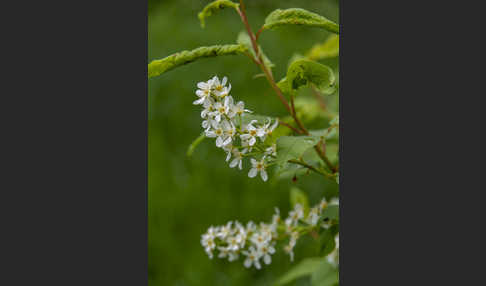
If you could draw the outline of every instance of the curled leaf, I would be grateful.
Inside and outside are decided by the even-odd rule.
[[[277,85],[285,94],[294,94],[300,87],[312,84],[319,90],[327,90],[333,87],[335,83],[335,77],[331,68],[325,65],[306,59],[301,59],[293,62],[288,69],[286,77],[281,80]]]
[[[266,19],[264,24],[263,29],[271,29],[282,26],[287,25],[302,25],[322,28],[331,32],[339,34],[339,25],[318,14],[299,8],[291,8],[283,10],[279,9],[275,10],[268,15]]]
[[[221,56],[224,55],[233,55],[246,52],[246,47],[242,45],[216,45],[207,47],[202,47],[189,51],[182,51],[159,60],[155,60],[149,63],[148,68],[148,76],[149,78],[161,75],[163,73],[177,67],[194,61],[200,58]]]
[[[231,7],[238,10],[239,4],[233,2],[229,0],[217,0],[212,2],[205,6],[203,10],[198,14],[198,17],[201,23],[201,27],[205,28],[205,19],[210,16],[214,13],[222,9],[229,7]]]

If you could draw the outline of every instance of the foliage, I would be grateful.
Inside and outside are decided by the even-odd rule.
[[[263,29],[271,29],[282,26],[287,25],[301,25],[317,27],[322,28],[335,33],[339,33],[339,26],[335,23],[322,16],[312,12],[303,9],[297,8],[292,8],[284,10],[278,9],[269,14],[265,21]]]
[[[179,66],[187,64],[192,62],[198,59],[208,57],[213,57],[225,55],[235,55],[240,53],[245,53],[247,49],[242,45],[236,45],[217,45],[206,47],[200,47],[196,49],[189,51],[182,51],[169,56],[159,60],[155,60],[151,62],[148,66],[148,76],[149,78],[161,75],[162,74]]]
[[[198,15],[198,17],[200,21],[202,27],[205,27],[205,19],[220,10],[229,7],[239,10],[238,9],[239,4],[233,2],[229,0],[216,0],[216,1],[209,3]]]
[[[293,62],[288,69],[286,77],[281,80],[278,84],[278,86],[284,93],[293,95],[300,87],[313,84],[312,85],[321,90],[327,90],[333,87],[335,80],[332,69],[322,64],[306,59],[300,59]]]

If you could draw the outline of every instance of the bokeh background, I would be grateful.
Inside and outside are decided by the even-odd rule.
[[[195,99],[196,82],[206,80],[215,75],[228,77],[232,85],[232,94],[235,99],[245,101],[247,107],[256,113],[274,116],[286,116],[286,110],[277,99],[264,77],[253,78],[261,72],[246,56],[237,55],[205,59],[183,66],[148,81],[149,113],[148,197],[149,225],[149,285],[270,285],[302,258],[315,255],[317,246],[311,238],[300,239],[296,248],[294,264],[290,263],[289,258],[280,249],[273,257],[273,263],[259,270],[244,268],[242,260],[231,263],[217,259],[209,260],[200,244],[200,238],[210,225],[221,225],[232,219],[245,223],[250,220],[257,222],[270,220],[275,207],[279,207],[283,217],[290,210],[289,189],[291,185],[297,186],[307,193],[312,204],[317,202],[324,196],[331,196],[337,193],[337,185],[312,174],[301,177],[295,182],[290,179],[279,180],[271,179],[264,184],[260,178],[248,179],[248,161],[243,171],[228,168],[223,151],[215,147],[214,140],[204,140],[189,159],[186,155],[187,148],[201,132],[200,108],[191,104]],[[205,29],[201,28],[196,14],[210,1],[191,0],[165,1],[149,0],[148,23],[148,61],[164,57],[181,50],[188,50],[207,45],[235,43],[237,35],[244,27],[235,11],[228,8],[207,19]],[[303,54],[315,44],[324,41],[330,34],[320,29],[304,27],[287,27],[274,31],[266,31],[261,35],[260,43],[265,52],[275,65],[274,74],[277,81],[285,75],[288,61],[295,52]],[[248,19],[255,32],[262,25],[266,16],[274,9],[300,7],[317,13],[339,23],[339,0],[308,0],[280,1],[246,0]],[[338,65],[337,59],[322,62],[336,69]],[[321,121],[310,127],[325,128],[327,122]],[[299,279],[293,285],[308,285],[307,279]]]

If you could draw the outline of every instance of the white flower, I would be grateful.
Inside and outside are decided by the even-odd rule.
[[[256,230],[256,226],[253,221],[249,221],[247,224],[246,228],[247,230],[247,232],[254,232]]]
[[[204,108],[201,112],[201,118],[207,118],[210,113],[214,112],[214,103],[212,99],[209,99],[209,100],[205,102],[207,103],[203,103],[203,108]]]
[[[223,98],[229,95],[229,94],[231,90],[231,85],[230,83],[228,87],[223,87],[222,91],[217,94],[219,96],[222,98]]]
[[[196,95],[200,98],[192,103],[195,105],[206,104],[210,102],[211,95],[211,91],[213,86],[213,79],[211,79],[206,82],[199,82],[196,87],[200,88],[196,91]]]
[[[226,162],[228,162],[231,158],[232,153],[233,155],[234,150],[237,150],[237,148],[235,148],[231,143],[226,145],[225,145],[221,148],[227,153]]]
[[[253,242],[257,247],[261,247],[262,245],[266,245],[271,239],[271,234],[264,233],[262,232],[257,232],[259,233],[254,233],[251,238],[251,242]]]
[[[227,259],[231,262],[236,260],[240,257],[239,256],[238,252],[236,252],[230,251],[229,254],[229,259]]]
[[[234,122],[229,122],[225,120],[225,121],[222,122],[222,125],[224,133],[225,138],[223,144],[223,146],[225,146],[231,143],[233,138],[236,134],[236,129],[233,123]]]
[[[302,206],[299,204],[295,204],[294,208],[295,209],[289,212],[289,217],[285,220],[285,224],[288,226],[292,225],[296,225],[299,219],[303,218],[304,214]]]
[[[261,139],[263,143],[266,139],[267,135],[271,135],[274,130],[278,125],[278,120],[276,120],[272,126],[270,126],[271,122],[271,120],[272,119],[268,118],[268,122],[264,125],[261,127],[257,129],[257,136],[261,138]]]
[[[325,197],[324,197],[319,204],[318,209],[319,207],[319,213],[320,213],[325,209],[327,208],[328,204],[328,203]]]
[[[290,261],[293,261],[294,259],[293,247],[294,247],[293,245],[289,244],[284,247],[284,251],[288,254],[289,254],[290,258]]]
[[[255,177],[258,173],[259,171],[263,181],[267,181],[268,177],[266,170],[265,171],[266,165],[264,161],[265,160],[265,156],[264,156],[261,161],[256,161],[255,159],[251,158],[251,161],[252,167],[247,175],[251,178]]]
[[[234,117],[235,113],[232,111],[233,101],[232,97],[230,96],[229,96],[225,98],[224,103],[218,102],[217,101],[214,105],[214,111],[208,114],[215,117],[214,118],[217,122],[221,121],[222,117],[226,116],[230,118]]]
[[[244,103],[243,101],[239,101],[236,105],[233,106],[233,112],[238,115],[241,115],[246,112],[251,113],[253,112],[249,110],[244,108]]]
[[[239,250],[240,246],[240,241],[237,237],[233,236],[229,237],[228,237],[227,241],[228,245],[228,249],[232,251],[236,251]]]
[[[319,209],[318,207],[314,207],[309,210],[309,213],[306,220],[307,223],[313,226],[317,225],[317,224],[319,220]]]
[[[272,236],[272,226],[269,224],[268,224],[261,222],[260,225],[260,231],[263,235],[268,237],[270,240]]]
[[[229,92],[231,89],[231,84],[229,84],[229,88],[225,86],[227,82],[227,78],[225,75],[223,78],[221,82],[220,82],[218,77],[216,76],[215,75],[212,79],[213,83],[213,91],[216,96],[223,97],[229,94]]]
[[[327,261],[332,264],[334,265],[338,265],[339,263],[339,236],[338,234],[335,238],[335,245],[336,245],[334,250],[327,256]]]
[[[339,205],[339,198],[332,198],[330,202],[329,203],[329,204],[334,205]]]
[[[205,132],[207,137],[213,138],[216,137],[216,146],[218,147],[222,147],[225,140],[224,141],[225,137],[224,132],[222,125],[217,123],[216,121],[211,121],[211,123],[213,130],[212,130],[208,128]]]
[[[244,148],[242,151],[242,153],[251,152],[253,148],[253,147],[249,145],[249,142],[245,140],[241,140],[241,147],[245,147]],[[241,136],[240,137],[241,139]]]
[[[272,224],[276,224],[275,225],[279,223],[281,219],[280,218],[280,212],[278,208],[276,206],[275,208],[275,213],[272,217]]]
[[[239,230],[237,236],[236,234],[236,239],[240,246],[240,248],[243,248],[245,246],[247,237],[247,232],[240,224],[238,227]]]
[[[221,227],[219,233],[218,231],[217,236],[221,238],[222,239],[224,239],[231,234],[232,228],[231,230],[232,222],[233,221],[229,221],[226,225]]]
[[[252,120],[245,128],[244,126],[244,130],[246,133],[240,135],[240,138],[245,141],[247,141],[249,146],[253,146],[256,142],[257,132],[258,132],[256,127],[252,125],[258,120]]]
[[[218,258],[224,258],[228,256],[230,251],[228,247],[218,247],[219,253]]]
[[[230,168],[233,168],[238,165],[239,169],[242,170],[242,163],[243,153],[239,151],[236,149],[237,150],[233,150],[234,158],[230,163]]]
[[[262,254],[252,246],[250,246],[249,249],[249,251],[242,251],[242,253],[246,256],[247,256],[246,260],[244,262],[244,266],[247,268],[251,267],[253,263],[253,266],[254,264],[255,268],[260,269],[261,267],[259,260]]]
[[[269,254],[273,254],[275,253],[275,249],[273,245],[263,245],[258,249],[261,254],[262,254],[264,263],[268,265],[269,264],[271,263],[271,255]]]
[[[211,252],[215,249],[216,245],[214,241],[214,236],[207,234],[205,234],[202,236],[201,243],[209,257],[211,260],[213,257],[213,253]]]
[[[265,155],[269,155],[276,156],[277,154],[276,148],[277,148],[276,144],[275,143],[270,146],[271,147],[266,148],[264,153]]]

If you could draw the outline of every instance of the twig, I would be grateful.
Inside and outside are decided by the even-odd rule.
[[[287,162],[297,164],[307,168],[310,170],[311,170],[326,177],[331,179],[335,178],[335,175],[327,173],[327,172],[320,170],[319,170],[312,166],[308,164],[303,161],[295,160],[296,159],[292,159],[287,161]]]
[[[313,94],[319,103],[319,106],[325,111],[327,111],[327,108],[326,103],[323,97],[322,96],[315,87],[316,86],[312,85],[311,88]]]
[[[307,129],[306,129],[298,118],[295,109],[294,98],[292,94],[290,97],[290,99],[292,112],[292,116],[294,119],[296,123],[303,132],[304,134],[309,135],[309,133]]]
[[[289,124],[288,124],[284,122],[279,119],[279,124],[280,124],[287,127],[293,131],[298,134],[303,134],[302,131],[295,128]]]
[[[321,139],[318,143],[314,148],[320,157],[326,164],[333,173],[336,173],[338,169],[337,170],[336,166],[333,166],[329,159],[327,157],[324,151],[320,147],[321,144],[324,144]]]

